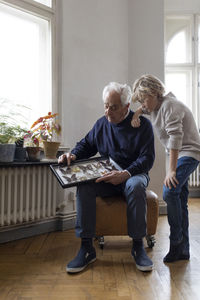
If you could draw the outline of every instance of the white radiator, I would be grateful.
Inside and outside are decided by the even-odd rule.
[[[24,224],[52,217],[56,215],[56,188],[57,184],[56,179],[50,170],[48,165],[35,165],[33,166],[0,168],[0,228],[2,227],[20,224]]]
[[[199,179],[200,175],[200,165],[198,165],[198,166],[194,172],[190,175],[189,182],[189,187],[200,187],[200,177]]]
[[[51,217],[55,217],[56,213],[57,180],[50,170],[48,165],[35,165],[33,166],[0,168],[0,228],[7,227],[19,224],[25,224],[42,220],[47,219]],[[196,170],[190,175],[189,182],[189,187],[200,187],[200,166],[198,166]]]

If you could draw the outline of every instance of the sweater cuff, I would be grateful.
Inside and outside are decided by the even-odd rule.
[[[127,170],[123,170],[128,173],[130,177],[132,176],[131,173]]]
[[[182,137],[179,138],[175,137],[177,138],[172,139],[174,138],[170,138],[168,142],[167,148],[170,149],[177,149],[177,150],[181,149],[182,145]]]

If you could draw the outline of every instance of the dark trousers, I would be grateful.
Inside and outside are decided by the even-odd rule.
[[[96,218],[96,197],[99,196],[104,197],[108,197],[116,195],[124,195],[127,203],[127,213],[128,235],[134,239],[138,239],[143,238],[146,234],[146,188],[148,184],[149,180],[148,175],[144,174],[133,176],[124,183],[118,185],[114,185],[107,183],[102,182],[98,183],[93,182],[91,183],[83,184],[77,187],[77,210],[76,233],[76,237],[87,238],[91,238],[95,236]],[[116,223],[118,217],[120,217],[116,215]]]
[[[167,205],[168,218],[168,222],[170,226],[170,242],[175,245],[181,241],[183,237],[185,241],[185,252],[188,253],[189,251],[189,232],[188,227],[189,229],[188,208],[188,193],[189,195],[188,186],[188,180],[190,175],[197,167],[199,163],[198,161],[191,157],[184,157],[178,158],[176,173],[176,177],[179,183],[176,188],[172,187],[171,189],[167,188],[164,184],[163,189],[163,198]]]

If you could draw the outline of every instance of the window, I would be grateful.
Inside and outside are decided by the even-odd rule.
[[[53,37],[52,32],[54,10],[47,9],[34,7],[34,11],[32,11],[33,5],[36,1],[27,0],[27,4],[24,0],[22,8],[22,2],[16,0],[16,4],[11,6],[9,1],[0,2],[0,36],[1,40],[0,55],[0,98],[25,106],[29,108],[26,112],[27,116],[27,127],[29,127],[36,119],[52,110],[53,102],[52,96],[55,88],[52,83],[52,61],[54,61],[52,50]],[[50,6],[52,5],[52,1],[47,1],[43,0],[38,2]]]
[[[50,0],[34,0],[34,1],[42,4],[47,6],[52,7],[52,1]]]
[[[199,103],[200,99],[200,43],[199,39],[200,35],[200,15],[167,15],[165,19],[165,81],[167,89],[172,91],[176,96],[180,100],[188,106],[192,111],[198,127],[200,127],[200,107]]]

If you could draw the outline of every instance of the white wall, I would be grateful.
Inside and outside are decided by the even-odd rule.
[[[176,12],[176,11],[181,12],[179,11],[191,13],[200,12],[200,1],[198,0],[164,0],[164,5],[166,13],[167,12],[171,12],[169,11]]]
[[[134,1],[130,0],[129,3],[129,82],[131,86],[135,79],[146,73],[155,75],[162,80],[164,80],[164,2],[159,0],[152,0],[150,1],[146,0]],[[162,199],[162,189],[165,172],[165,154],[164,149],[155,135],[155,141],[156,159],[153,167],[150,173],[150,181],[149,188],[155,191],[158,195],[160,200]]]
[[[62,114],[64,121],[64,144],[71,147],[85,134],[89,131],[94,122],[103,114],[103,108],[101,95],[104,86],[111,81],[127,82],[128,78],[128,34],[127,11],[127,0],[94,0],[66,0],[62,2],[62,40],[63,48],[62,63]]]
[[[59,44],[62,48],[60,55],[59,65],[60,75],[59,79],[60,91],[60,111],[63,121],[63,137],[64,145],[72,148],[78,140],[88,132],[93,124],[103,113],[103,107],[101,97],[103,87],[110,81],[127,82],[131,85],[136,78],[144,73],[151,73],[163,79],[164,75],[164,42],[163,21],[164,5],[163,0],[79,0],[59,0],[60,12],[58,21],[60,25],[58,35]],[[151,173],[151,182],[150,187],[154,189],[158,194],[160,199],[162,198],[162,183],[164,178],[165,160],[163,149],[158,141],[156,143],[156,162]]]
[[[132,80],[146,73],[151,73],[157,76],[162,80],[164,79],[164,4],[162,0],[150,0],[152,1],[144,0],[136,1],[130,0],[129,3],[129,61],[130,68],[129,71],[129,79],[132,84]]]

